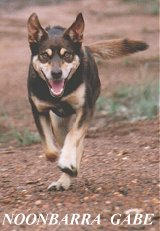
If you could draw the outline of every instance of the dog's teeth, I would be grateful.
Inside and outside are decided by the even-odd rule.
[[[50,88],[51,92],[55,95],[62,94],[60,93],[64,90],[62,89],[60,89],[62,90],[57,93],[56,94],[52,88]]]

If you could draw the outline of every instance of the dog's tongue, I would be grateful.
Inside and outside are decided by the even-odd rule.
[[[58,96],[59,95],[61,94],[64,88],[64,80],[60,80],[58,81],[54,80],[50,80],[49,82],[51,89],[51,90],[53,94]]]

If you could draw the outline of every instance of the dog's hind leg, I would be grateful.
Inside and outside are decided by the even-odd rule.
[[[48,112],[44,113],[39,113],[35,106],[32,104],[31,103],[32,109],[32,111],[35,122],[41,138],[42,144],[44,148],[44,149],[47,159],[51,160],[55,160],[59,155],[59,150],[56,146],[53,139],[53,133],[52,131],[50,117]]]

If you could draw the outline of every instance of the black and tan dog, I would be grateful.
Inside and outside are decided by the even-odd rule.
[[[144,50],[148,47],[146,43],[139,41],[134,41],[126,39],[118,40],[104,41],[86,46],[82,46],[84,26],[84,22],[81,12],[77,17],[74,23],[67,29],[60,26],[49,27],[44,29],[41,25],[36,14],[34,13],[28,18],[28,38],[32,55],[29,69],[28,84],[28,90],[29,98],[35,122],[41,138],[47,159],[54,159],[58,158],[58,166],[63,172],[60,178],[57,182],[53,182],[49,187],[50,190],[55,190],[68,189],[71,183],[71,177],[77,176],[80,166],[81,159],[83,152],[83,148],[84,138],[90,121],[94,112],[95,104],[100,92],[100,82],[97,67],[93,55],[98,55],[105,59],[117,57]],[[74,122],[70,126],[70,120],[75,114]]]

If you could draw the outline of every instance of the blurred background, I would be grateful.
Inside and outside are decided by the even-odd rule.
[[[21,0],[0,0],[0,138],[0,217],[3,218],[4,213],[16,214],[23,213],[57,213],[61,215],[75,213],[89,213],[95,217],[101,213],[101,226],[57,226],[54,230],[53,226],[45,226],[45,230],[50,231],[56,230],[61,231],[86,231],[107,230],[111,231],[124,230],[144,230],[155,231],[159,230],[158,220],[159,216],[159,164],[158,115],[158,99],[159,89],[158,85],[159,63],[159,56],[158,38],[159,30],[158,23],[159,17],[158,13],[159,7],[158,0]],[[48,185],[54,180],[58,179],[60,172],[56,164],[46,161],[37,131],[35,127],[27,97],[27,78],[30,54],[27,38],[26,22],[32,11],[37,13],[43,26],[54,25],[70,26],[79,12],[83,12],[85,23],[84,45],[104,39],[125,38],[143,40],[150,45],[148,50],[126,57],[108,62],[104,60],[97,60],[102,87],[101,95],[97,101],[95,115],[86,138],[84,155],[82,161],[80,174],[73,184],[70,190],[65,192],[47,192]],[[112,215],[116,213],[121,213],[123,218],[131,212],[136,213],[155,213],[153,226],[129,226],[123,225],[119,227],[113,225],[109,222]],[[33,230],[40,231],[44,230],[44,224],[34,226],[22,225],[18,227],[7,225],[0,228],[5,231],[22,230]]]
[[[58,24],[67,27],[72,23],[75,18],[77,13],[82,12],[85,19],[85,25],[84,44],[105,39],[124,38],[138,39],[146,41],[151,46],[148,50],[144,52],[110,62],[106,62],[103,60],[97,60],[102,86],[101,95],[97,101],[95,117],[96,123],[94,127],[95,121],[91,127],[95,130],[108,125],[109,122],[122,120],[129,121],[134,121],[146,119],[151,119],[157,117],[158,107],[158,35],[159,30],[158,25],[158,0],[59,0],[26,0],[0,0],[0,61],[1,70],[0,85],[0,141],[1,145],[10,141],[12,145],[21,145],[39,142],[39,138],[34,125],[27,97],[26,81],[27,79],[28,66],[30,58],[30,52],[27,39],[26,21],[32,12],[37,13],[43,26]]]

